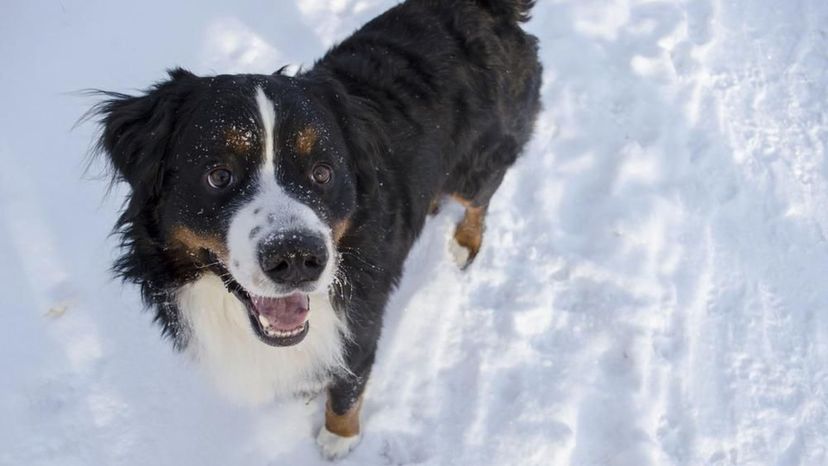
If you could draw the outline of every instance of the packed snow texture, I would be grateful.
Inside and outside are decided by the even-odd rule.
[[[535,137],[493,200],[483,249],[475,264],[463,274],[452,263],[446,240],[460,207],[450,206],[430,221],[406,264],[407,274],[389,305],[379,354],[363,410],[364,438],[342,465],[828,465],[828,124],[828,3],[823,0],[539,0],[527,29],[539,36],[545,72],[542,112]],[[239,408],[222,399],[191,363],[171,350],[142,308],[135,287],[123,287],[107,272],[117,245],[108,235],[125,192],[121,186],[105,197],[106,181],[83,174],[94,125],[71,126],[94,101],[75,92],[88,87],[131,92],[161,78],[165,68],[180,64],[198,73],[270,72],[284,64],[309,66],[328,47],[395,2],[387,0],[219,1],[6,1],[0,10],[0,163],[0,310],[0,465],[136,465],[323,464],[314,439],[322,420],[322,398],[276,402],[258,409]]]

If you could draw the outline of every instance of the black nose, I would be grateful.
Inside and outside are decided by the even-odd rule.
[[[325,267],[328,257],[326,245],[321,237],[306,231],[287,231],[268,236],[259,245],[259,262],[264,272],[275,282],[286,285],[295,286],[318,279]]]

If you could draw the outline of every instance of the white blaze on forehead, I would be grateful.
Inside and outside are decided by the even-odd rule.
[[[274,163],[275,153],[274,148],[275,134],[275,123],[276,119],[275,112],[275,104],[266,95],[261,87],[257,87],[256,100],[260,115],[264,132],[263,159],[264,157],[263,177],[274,174]]]

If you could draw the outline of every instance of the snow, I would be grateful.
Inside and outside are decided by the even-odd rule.
[[[364,407],[364,436],[356,450],[339,464],[622,465],[828,465],[828,250],[828,4],[822,0],[581,0],[540,0],[528,29],[540,36],[545,69],[544,108],[534,140],[493,200],[483,250],[469,271],[459,272],[450,257],[447,238],[460,207],[451,205],[429,223],[407,264],[407,275],[388,307],[384,336]],[[236,407],[221,397],[186,359],[174,353],[142,310],[136,290],[112,280],[107,270],[117,250],[108,234],[125,191],[119,187],[106,197],[106,182],[83,174],[94,125],[71,126],[93,102],[74,91],[90,87],[127,91],[146,87],[174,64],[200,72],[269,72],[286,63],[310,65],[328,46],[395,2],[382,0],[95,2],[39,1],[4,3],[0,17],[0,162],[0,303],[5,321],[0,330],[0,465],[324,464],[314,440],[322,419],[323,399],[287,400],[256,409]]]

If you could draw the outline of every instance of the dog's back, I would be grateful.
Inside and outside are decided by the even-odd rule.
[[[470,206],[485,208],[505,173],[530,137],[540,105],[541,66],[538,60],[536,38],[522,30],[520,23],[527,20],[533,0],[409,0],[389,10],[370,22],[323,57],[308,74],[314,76],[326,76],[344,85],[346,93],[362,97],[375,121],[369,122],[368,129],[383,139],[376,144],[387,148],[383,157],[369,162],[376,171],[389,177],[382,186],[397,192],[387,197],[383,211],[403,213],[390,220],[407,223],[404,252],[419,232],[428,211],[441,196],[450,195]],[[469,252],[473,256],[480,247],[476,244]]]

